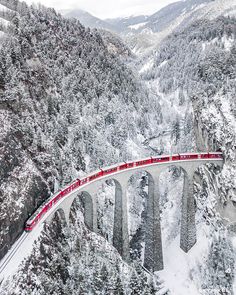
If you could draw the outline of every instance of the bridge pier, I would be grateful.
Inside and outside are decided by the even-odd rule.
[[[96,196],[97,190],[96,188],[94,192],[87,191],[83,191],[81,197],[84,209],[84,222],[87,227],[92,231],[96,233],[97,231],[97,209]]]
[[[158,186],[159,176],[154,178],[149,174],[148,177],[148,195],[146,213],[147,211],[147,216],[145,230],[145,244],[144,263],[144,267],[153,272],[158,271],[163,269],[163,258],[162,247],[161,228],[160,217],[159,190]]]
[[[182,211],[181,224],[180,243],[180,247],[183,251],[187,253],[193,246],[196,242],[196,233],[195,216],[195,212],[196,206],[193,191],[193,173],[188,173],[190,174],[185,173],[184,181],[184,185],[182,201]]]
[[[118,251],[122,257],[126,262],[129,262],[130,255],[129,254],[129,242],[128,223],[128,219],[127,198],[127,181],[125,184],[124,182],[115,180],[116,185],[115,192],[115,200],[114,217],[113,238],[113,245]]]

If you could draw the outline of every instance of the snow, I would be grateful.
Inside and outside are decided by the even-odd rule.
[[[138,24],[132,25],[130,25],[129,28],[133,30],[137,30],[142,27],[146,25],[147,23],[148,22],[143,22]]]
[[[234,38],[228,38],[225,36],[223,36],[222,39],[222,43],[224,44],[225,48],[226,51],[230,51],[231,47],[235,44],[235,42]]]
[[[154,62],[153,58],[152,58],[148,60],[139,71],[140,74],[144,73],[145,72],[146,72],[151,69],[154,63]]]
[[[5,10],[3,11],[8,10],[10,10],[1,4],[0,5],[0,10]]]
[[[198,278],[197,274],[199,267],[199,263],[204,260],[208,252],[209,247],[209,243],[208,230],[206,226],[202,225],[202,229],[198,229],[198,233],[197,237],[198,241],[190,251],[186,253],[180,249],[179,244],[180,239],[179,234],[171,244],[165,244],[163,248],[164,260],[164,270],[158,273],[159,277],[163,279],[170,290],[171,294],[178,295],[188,294],[195,295],[200,295],[198,283]]]
[[[234,10],[235,12],[236,5],[235,0],[223,0],[225,1],[220,0],[216,0],[211,3],[211,2],[202,9],[201,10],[199,16],[199,18],[208,17],[209,19],[213,19],[221,15],[225,15],[229,14]]]
[[[0,18],[0,24],[1,22],[4,26],[8,26],[9,25],[9,21],[6,20],[2,18]]]
[[[0,17],[0,23],[3,23],[3,25],[7,26],[9,23],[10,22]],[[0,5],[0,11],[12,11],[1,4]]]
[[[8,252],[1,261],[0,265],[0,269],[2,268],[1,267],[8,258],[17,247],[17,245],[20,239],[24,240],[23,241],[22,243],[8,263],[4,269],[4,270],[0,275],[0,281],[3,280],[7,280],[9,277],[14,275],[17,271],[20,265],[24,259],[28,257],[31,253],[32,252],[35,240],[37,240],[41,233],[43,229],[44,224],[42,223],[37,226],[32,232],[28,233],[24,232],[14,244]]]

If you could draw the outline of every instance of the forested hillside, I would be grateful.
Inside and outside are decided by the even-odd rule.
[[[156,90],[162,98],[172,101],[175,96],[174,105],[179,107],[183,104],[191,103],[192,107],[188,112],[193,113],[193,123],[191,127],[195,140],[195,150],[203,151],[218,150],[223,152],[225,160],[224,169],[219,173],[216,168],[211,167],[199,169],[195,190],[195,195],[197,203],[197,217],[198,229],[207,227],[201,237],[202,242],[206,236],[210,246],[209,250],[204,245],[199,250],[203,254],[199,254],[197,265],[204,264],[198,272],[196,267],[192,270],[195,275],[193,280],[204,294],[233,294],[235,272],[234,265],[235,257],[232,242],[234,235],[226,230],[225,224],[230,230],[235,224],[235,210],[236,186],[235,180],[236,140],[236,116],[235,112],[236,76],[236,18],[228,16],[211,20],[203,19],[197,21],[185,29],[169,36],[155,52],[147,57],[146,64],[144,63],[142,73],[143,78],[151,86],[159,85]],[[181,117],[178,122],[177,126],[181,126]],[[180,132],[180,138],[185,135]]]
[[[111,33],[83,27],[78,20],[66,20],[52,9],[29,7],[14,0],[10,1],[0,0],[5,5],[16,13],[0,46],[0,134],[0,259],[22,231],[25,222],[32,213],[54,190],[90,170],[120,161],[153,155],[199,151],[205,152],[219,150],[224,153],[224,169],[210,165],[200,168],[194,176],[194,194],[196,201],[196,220],[198,241],[188,254],[179,249],[180,224],[184,174],[178,167],[171,167],[160,175],[160,200],[164,271],[157,274],[155,279],[144,272],[140,265],[143,261],[145,214],[148,178],[145,172],[134,175],[129,181],[127,192],[128,203],[131,264],[127,265],[111,245],[114,209],[114,186],[112,182],[102,183],[97,196],[99,234],[92,233],[84,224],[83,205],[78,199],[74,204],[69,227],[64,225],[59,214],[55,216],[53,224],[45,227],[31,254],[23,263],[14,278],[0,286],[0,293],[4,295],[49,294],[101,294],[216,295],[220,294],[229,295],[236,293],[235,269],[236,255],[235,229],[236,197],[235,167],[236,153],[236,111],[235,99],[236,91],[236,19],[231,12],[217,18],[214,8],[210,18],[206,13],[188,20],[174,32],[168,25],[175,16],[175,11],[170,7],[172,14],[165,24],[165,18],[159,19],[161,25],[168,28],[168,33],[161,42],[144,56],[135,56],[122,41]],[[196,0],[188,0],[177,5],[180,9],[176,13],[181,15],[182,4],[193,12]],[[206,6],[205,13],[219,1],[201,1],[197,2]],[[158,14],[149,25],[156,29]]]
[[[143,134],[147,131],[148,121],[147,112],[151,101],[130,69],[121,61],[122,57],[115,53],[110,53],[101,36],[96,30],[85,29],[78,21],[64,19],[52,9],[42,9],[29,8],[25,6],[14,19],[9,30],[9,37],[1,47],[0,60],[0,95],[1,137],[0,194],[1,198],[0,231],[0,258],[4,255],[9,247],[21,231],[27,218],[50,193],[53,189],[55,180],[61,184],[70,181],[82,171],[87,171],[100,165],[110,164],[132,157],[125,144],[137,139],[137,134]]]

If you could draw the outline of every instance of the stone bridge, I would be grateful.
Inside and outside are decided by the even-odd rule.
[[[169,162],[155,163],[131,168],[106,175],[101,177],[81,186],[72,192],[51,209],[51,214],[47,217],[46,222],[50,223],[58,210],[63,210],[67,224],[69,224],[69,218],[72,204],[79,194],[82,195],[84,206],[84,213],[85,223],[92,231],[97,232],[97,201],[96,196],[102,181],[113,180],[115,184],[115,201],[114,216],[113,239],[113,244],[122,256],[124,260],[129,261],[129,241],[127,199],[127,189],[129,180],[134,173],[143,171],[147,173],[148,177],[148,189],[147,212],[147,218],[145,228],[145,242],[144,265],[149,271],[157,271],[163,269],[162,241],[160,219],[159,192],[159,179],[161,172],[171,166],[179,167],[184,173],[184,184],[182,200],[182,211],[180,237],[180,246],[183,251],[188,252],[196,242],[195,209],[195,202],[193,194],[193,177],[195,172],[199,167],[208,163],[220,166],[223,166],[223,158],[206,158],[202,158],[200,153],[196,159],[173,160],[173,156]]]

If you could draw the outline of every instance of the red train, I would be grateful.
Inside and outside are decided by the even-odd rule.
[[[169,156],[161,156],[148,158],[133,162],[127,162],[121,163],[117,165],[101,169],[98,171],[94,172],[86,177],[81,179],[77,179],[72,183],[68,186],[54,195],[44,202],[28,220],[25,227],[25,231],[31,231],[36,225],[43,216],[60,200],[65,197],[73,191],[79,187],[84,185],[99,178],[111,174],[116,173],[123,170],[152,164],[173,161],[195,160],[198,159],[222,159],[223,157],[222,153],[218,152],[213,153],[204,153],[180,154]]]

